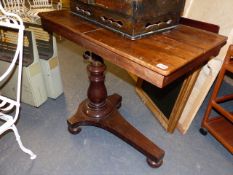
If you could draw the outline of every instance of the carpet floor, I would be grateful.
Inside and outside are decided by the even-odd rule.
[[[71,135],[67,130],[66,119],[76,112],[77,106],[86,96],[86,92],[88,85],[86,68],[86,64],[83,60],[81,55],[83,49],[66,40],[58,41],[58,49],[61,73],[64,89],[64,93],[55,100],[49,99],[41,106],[37,108],[24,104],[22,106],[20,117],[17,127],[24,145],[34,151],[37,155],[37,159],[31,161],[29,156],[21,151],[18,146],[13,133],[8,133],[0,137],[0,175],[188,175],[233,175],[233,157],[212,135],[202,136],[198,131],[210,94],[205,100],[186,135],[182,135],[176,130],[172,135],[166,132],[137,95],[135,91],[134,82],[127,72],[107,62],[108,70],[106,73],[106,85],[108,90],[108,94],[117,93],[123,96],[122,106],[119,111],[127,120],[141,132],[159,146],[166,151],[163,165],[157,169],[152,169],[147,165],[145,156],[140,153],[127,144],[113,135],[101,129],[94,127],[82,127],[82,131],[77,135]],[[224,87],[222,91],[229,91],[233,92],[233,87],[224,82]],[[228,107],[232,108],[232,104],[228,104]]]

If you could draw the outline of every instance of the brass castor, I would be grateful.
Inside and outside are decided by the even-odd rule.
[[[81,132],[81,128],[79,127],[75,127],[75,128],[68,126],[68,130],[70,133],[75,135]]]
[[[203,136],[206,136],[208,133],[206,129],[202,128],[200,128],[199,131]]]
[[[116,106],[117,110],[118,109],[121,107],[121,103],[118,103]]]
[[[154,168],[158,168],[163,164],[163,160],[162,160],[158,162],[156,162],[152,160],[149,158],[147,158],[147,162],[150,167]]]
[[[91,52],[89,51],[85,51],[83,54],[83,58],[86,60],[90,60],[91,58]]]

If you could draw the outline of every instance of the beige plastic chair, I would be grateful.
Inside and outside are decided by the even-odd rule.
[[[223,35],[228,36],[228,41],[226,45],[222,48],[218,56],[212,59],[202,68],[192,91],[190,95],[186,105],[180,118],[178,125],[179,130],[184,134],[186,133],[191,123],[198,111],[210,89],[217,76],[223,62],[223,59],[226,54],[227,49],[232,42],[233,44],[233,17],[232,13],[233,1],[231,0],[226,0],[222,1],[216,0],[186,0],[185,10],[184,13],[184,17],[185,17],[202,21],[218,25],[220,26],[220,31],[219,33]]]
[[[22,66],[23,41],[24,29],[23,21],[22,20],[18,15],[6,12],[3,8],[1,4],[0,5],[0,26],[3,26],[9,28],[18,30],[18,39],[17,46],[15,49],[15,55],[14,53],[12,59],[11,63],[4,73],[0,75],[0,81],[4,81],[11,75],[13,71],[17,71],[18,72],[17,83],[16,90],[17,88],[16,99],[16,100],[11,99],[2,95],[0,95],[0,120],[4,122],[2,123],[0,127],[0,134],[4,133],[8,130],[12,130],[14,133],[17,141],[21,150],[28,154],[29,154],[31,159],[35,159],[37,157],[36,156],[32,151],[28,149],[23,145],[16,127],[15,124],[18,118],[20,109],[20,102],[21,88]],[[16,68],[16,64],[18,64],[17,69],[14,68]]]

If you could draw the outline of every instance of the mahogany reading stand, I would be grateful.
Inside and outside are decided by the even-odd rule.
[[[104,83],[105,77],[104,73],[106,69],[103,59],[105,59],[149,82],[160,88],[162,88],[180,77],[197,69],[206,63],[210,59],[212,55],[216,55],[220,49],[226,42],[226,37],[195,28],[182,25],[179,25],[172,30],[159,34],[148,36],[144,38],[132,41],[120,35],[84,20],[68,11],[55,11],[38,14],[41,18],[43,28],[50,32],[54,32],[74,42],[92,52],[90,56],[92,60],[87,67],[89,74],[90,85],[87,91],[87,99],[80,104],[76,113],[72,117],[68,119],[68,129],[72,134],[76,134],[81,131],[80,126],[89,125],[102,128],[114,134],[132,146],[146,156],[148,164],[153,167],[159,167],[162,163],[165,152],[156,145],[125,120],[117,110],[121,106],[122,96],[115,94],[108,96],[106,88]]]

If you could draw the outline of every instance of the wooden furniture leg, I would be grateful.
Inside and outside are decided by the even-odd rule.
[[[230,92],[224,92],[224,95],[219,95],[219,91],[222,85],[223,80],[226,73],[233,73],[233,45],[230,45],[218,76],[211,96],[205,113],[202,122],[200,130],[199,130],[202,135],[207,135],[208,131],[233,154],[233,112],[228,110],[228,109],[221,105],[225,102],[233,100],[233,94]],[[217,116],[212,116],[211,111],[215,110],[219,115]]]
[[[152,167],[158,167],[162,165],[164,155],[164,151],[147,138],[125,120],[117,110],[121,105],[122,98],[119,94],[114,94],[110,96],[107,96],[107,91],[104,83],[105,79],[104,73],[106,69],[102,58],[92,53],[91,55],[92,62],[86,67],[89,73],[89,77],[90,83],[87,94],[88,98],[81,103],[78,108],[77,112],[72,117],[68,119],[68,129],[72,134],[76,134],[81,131],[80,126],[95,126],[106,130],[112,133],[120,138],[132,146],[146,156],[148,164]]]

